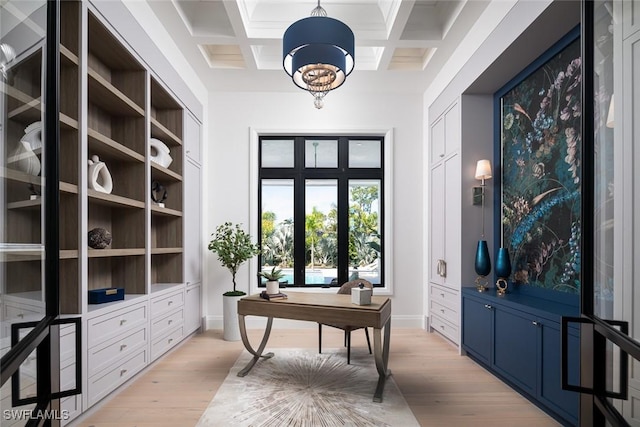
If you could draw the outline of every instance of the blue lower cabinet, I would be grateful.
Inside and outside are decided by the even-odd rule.
[[[462,342],[465,349],[485,364],[490,364],[491,360],[492,338],[493,316],[492,307],[484,302],[473,298],[463,298],[462,305],[464,315],[463,319],[462,338]]]
[[[538,332],[537,322],[525,313],[519,313],[499,306],[495,309],[494,342],[494,350],[493,365],[495,370],[530,394],[536,394],[537,378],[537,367],[538,359],[536,350],[537,346]]]
[[[542,326],[541,372],[540,376],[539,399],[556,412],[568,420],[574,425],[578,425],[579,393],[561,390],[561,357],[559,348],[561,337],[561,331],[557,324],[550,322]],[[569,384],[579,384],[579,336],[577,328],[569,328],[568,343],[569,352],[568,357],[568,374]]]
[[[561,350],[560,319],[562,315],[575,316],[576,307],[522,296],[508,295],[500,297],[491,291],[478,293],[475,288],[462,288],[462,347],[466,353],[564,425],[578,425],[579,401],[578,393],[561,390]],[[569,338],[569,384],[579,384],[579,335],[577,329],[570,329]],[[544,311],[545,306],[553,311]]]

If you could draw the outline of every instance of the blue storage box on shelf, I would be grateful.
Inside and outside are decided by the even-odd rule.
[[[98,304],[121,300],[125,299],[124,298],[124,288],[99,288],[101,289],[88,290],[88,300],[89,304]]]

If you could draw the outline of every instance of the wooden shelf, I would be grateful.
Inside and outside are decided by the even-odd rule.
[[[156,163],[152,161],[150,162],[152,169],[152,178],[155,179],[159,178],[162,179],[166,179],[179,182],[182,181],[182,176],[179,174],[171,170],[161,166]]]
[[[151,205],[151,211],[153,215],[155,215],[181,217],[183,216],[183,213],[180,211],[168,208],[164,208],[160,207],[153,203]]]
[[[66,130],[78,130],[78,121],[62,113],[60,113],[60,119],[61,129]]]
[[[78,66],[79,62],[77,55],[76,55],[70,50],[66,47],[60,43],[61,65],[66,66]]]
[[[144,156],[129,148],[94,130],[89,128],[87,132],[88,136],[89,150],[92,154],[97,154],[102,157],[103,155],[114,159],[119,159],[125,161],[133,161],[144,162],[145,160]]]
[[[37,210],[41,209],[42,204],[41,201],[41,197],[33,200],[26,200],[7,203],[7,210],[32,209]]]
[[[9,119],[15,120],[25,124],[30,124],[36,121],[41,120],[41,98],[37,98],[24,103],[20,106],[8,112],[7,117]]]
[[[126,248],[124,249],[88,249],[88,257],[91,258],[117,257],[130,256],[145,255],[145,248]]]
[[[77,259],[78,257],[78,250],[60,250],[59,253],[59,257],[61,260],[64,259]]]
[[[176,135],[156,119],[152,117],[150,118],[151,126],[151,133],[152,137],[156,138],[161,140],[169,145],[182,145],[182,140]]]
[[[0,91],[10,97],[23,104],[27,104],[37,99],[32,97],[16,88],[5,83],[0,81]]]
[[[174,247],[170,248],[153,248],[151,249],[151,253],[152,255],[171,254],[178,254],[183,253],[183,248],[181,247]]]
[[[117,116],[127,116],[142,117],[145,115],[144,110],[94,70],[89,67],[88,75],[89,100],[111,114]]]
[[[4,178],[10,180],[29,184],[33,184],[39,187],[43,184],[44,180],[42,177],[30,175],[10,168],[4,167],[0,167],[0,178]]]
[[[78,194],[78,186],[74,184],[63,182],[59,182],[59,188],[61,192],[76,194]]]
[[[102,204],[106,206],[118,207],[137,208],[144,208],[145,206],[144,202],[137,200],[135,200],[120,196],[96,191],[91,189],[87,189],[87,193],[89,198],[89,201],[95,203]]]

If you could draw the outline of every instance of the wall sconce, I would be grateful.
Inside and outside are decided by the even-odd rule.
[[[488,281],[486,277],[491,272],[491,262],[487,243],[484,234],[485,230],[484,225],[484,212],[485,180],[492,178],[491,165],[489,160],[479,160],[477,163],[475,178],[481,181],[481,187],[474,187],[473,192],[474,198],[473,205],[482,205],[482,231],[481,238],[478,242],[475,259],[475,270],[478,275],[475,281],[476,287],[479,292],[484,292],[487,288]]]
[[[485,189],[485,180],[492,178],[492,174],[490,161],[485,159],[486,160],[478,160],[475,175],[475,179],[481,180],[481,187],[473,187],[473,205],[483,205],[484,201]]]

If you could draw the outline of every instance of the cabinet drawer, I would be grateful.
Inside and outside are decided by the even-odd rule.
[[[5,307],[4,320],[26,321],[31,320],[38,320],[43,318],[45,311],[44,307],[32,305],[9,302],[5,302]]]
[[[167,314],[156,320],[153,320],[151,326],[151,339],[154,340],[165,332],[172,328],[182,324],[184,317],[184,308],[179,309],[174,311]]]
[[[458,335],[458,328],[437,315],[431,315],[431,326],[432,330],[440,333],[452,341],[456,344],[459,344]]]
[[[89,407],[93,405],[112,391],[132,377],[147,364],[147,353],[145,348],[136,353],[110,370],[107,370],[89,378],[88,385],[88,401]]]
[[[99,316],[89,320],[88,325],[88,347],[90,348],[98,344],[106,341],[138,326],[144,325],[147,320],[147,308],[146,304],[139,304]]]
[[[147,342],[147,328],[143,328],[132,331],[122,337],[117,341],[106,344],[99,345],[89,349],[88,359],[87,361],[88,375],[91,376],[118,363],[141,346],[145,346]]]
[[[165,335],[152,342],[151,347],[151,354],[152,360],[154,360],[161,355],[177,344],[181,340],[183,336],[183,327],[181,326],[171,331]]]
[[[441,317],[455,325],[459,323],[458,311],[440,304],[432,300],[430,302],[430,314],[435,315]]]
[[[165,312],[175,308],[183,306],[184,302],[184,295],[182,289],[171,294],[156,297],[151,300],[151,313],[152,319]]]
[[[436,303],[449,308],[455,311],[459,311],[459,296],[458,292],[444,287],[433,284],[430,284],[430,302],[436,302]]]

